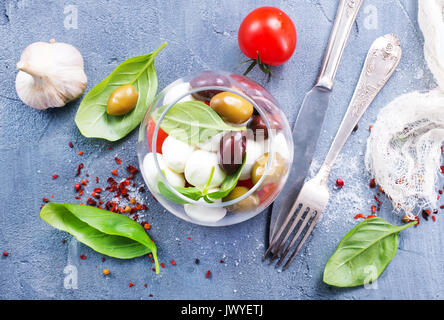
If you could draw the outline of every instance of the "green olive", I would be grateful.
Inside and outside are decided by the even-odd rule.
[[[132,110],[136,106],[138,99],[139,94],[136,90],[132,85],[129,84],[119,87],[113,91],[108,101],[107,106],[107,114],[118,116],[126,114]]]
[[[221,92],[212,97],[210,104],[211,108],[219,114],[223,120],[231,123],[238,124],[246,122],[253,114],[253,105],[245,99],[237,95],[230,92]]]
[[[255,194],[251,194],[246,198],[230,206],[229,207],[229,211],[234,212],[243,212],[248,211],[253,209],[259,205],[259,199],[257,195]],[[225,202],[230,201],[238,198],[242,196],[248,192],[250,190],[246,187],[240,186],[236,186],[223,200]]]
[[[287,171],[287,167],[284,158],[280,154],[276,152],[274,157],[270,165],[270,168],[265,179],[264,178],[263,184],[271,182],[278,183],[281,177],[285,175]],[[270,154],[266,153],[259,158],[258,158],[253,166],[252,170],[251,179],[253,184],[255,184],[260,180],[264,173]]]

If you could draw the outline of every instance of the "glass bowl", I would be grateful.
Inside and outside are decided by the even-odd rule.
[[[245,221],[257,215],[269,206],[279,194],[285,184],[293,158],[293,143],[291,131],[286,117],[271,94],[263,87],[247,77],[222,71],[210,71],[206,70],[194,75],[177,79],[158,94],[149,108],[139,129],[138,146],[138,160],[144,180],[156,200],[172,214],[191,223],[208,226],[227,226]],[[247,121],[235,124],[227,121],[231,119],[239,120],[239,113],[235,113],[235,119],[224,111],[234,109],[230,101],[243,101],[241,110],[249,110]],[[239,137],[245,153],[236,153],[231,136]],[[240,159],[235,165],[235,171],[227,169],[223,164],[225,159],[230,156],[228,164]],[[220,148],[224,141],[228,141],[228,148]],[[218,98],[222,103],[223,107],[216,108]],[[250,109],[243,107],[249,105]]]

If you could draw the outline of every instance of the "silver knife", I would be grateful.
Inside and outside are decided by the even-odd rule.
[[[306,95],[304,99],[295,122],[293,132],[294,150],[295,150],[293,162],[286,185],[284,187],[283,191],[273,204],[270,226],[269,240],[270,244],[274,236],[281,226],[284,220],[299,192],[302,186],[311,163],[327,108],[329,103],[329,97],[333,87],[333,83],[340,60],[352,27],[355,21],[358,12],[364,0],[340,0],[335,20],[323,61],[322,66],[315,85]]]

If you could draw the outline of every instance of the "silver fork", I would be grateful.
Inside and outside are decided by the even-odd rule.
[[[353,129],[366,110],[393,73],[401,58],[401,48],[398,38],[392,34],[388,34],[375,40],[368,53],[356,88],[346,113],[323,164],[316,176],[304,184],[299,194],[283,224],[272,241],[264,256],[264,260],[268,255],[272,254],[270,263],[279,257],[276,267],[280,265],[293,247],[298,243],[295,249],[283,267],[283,271],[288,267],[313,230],[329,200],[328,179],[332,166]],[[286,244],[299,222],[301,222],[289,245],[285,247]],[[292,219],[297,210],[296,218]],[[302,240],[297,241],[302,235]]]

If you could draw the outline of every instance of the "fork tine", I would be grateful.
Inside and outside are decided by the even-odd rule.
[[[322,213],[321,211],[316,211],[314,218],[307,231],[302,239],[283,267],[283,270],[286,270],[290,265],[293,260],[313,230],[318,221],[318,220]],[[293,239],[291,245],[294,245],[295,239]]]
[[[285,235],[283,239],[283,240],[278,243],[275,244],[275,248],[273,256],[271,257],[271,261],[270,263],[274,261],[274,260],[279,254],[280,253],[291,234],[294,229],[303,216],[306,211],[308,207],[306,205],[302,204],[302,206],[300,210],[291,224],[290,228]]]
[[[286,248],[276,265],[277,268],[284,260],[288,253],[294,245],[296,241],[299,237],[315,212],[315,211],[310,208],[303,220],[296,233],[293,237],[291,242]],[[297,225],[293,224],[290,229],[286,236],[287,240],[293,232],[296,226]],[[284,247],[286,243],[282,243],[282,247],[280,249],[281,251]]]
[[[274,247],[280,238],[290,221],[299,205],[298,199],[297,198],[290,210],[284,222],[278,231],[278,232],[275,237],[271,241],[271,242],[262,259],[266,259],[269,254],[273,252],[272,251]]]

